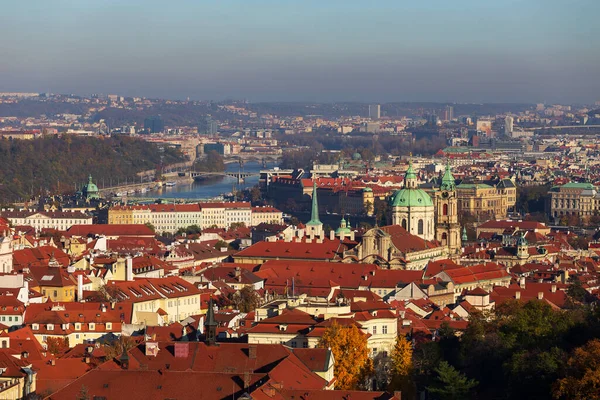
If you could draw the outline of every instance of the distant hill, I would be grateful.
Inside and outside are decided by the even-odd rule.
[[[0,203],[4,204],[28,198],[48,190],[54,192],[60,187],[60,192],[73,191],[88,179],[88,175],[92,175],[95,182],[100,186],[103,179],[107,186],[110,180],[115,181],[135,178],[136,173],[157,168],[161,163],[166,164],[184,161],[184,156],[177,150],[169,148],[160,149],[156,144],[129,137],[119,137],[103,138],[64,136],[59,137],[52,136],[33,140],[18,140],[0,139]]]

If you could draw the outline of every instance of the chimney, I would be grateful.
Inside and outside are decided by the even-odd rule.
[[[515,299],[518,300],[521,298],[521,292],[517,291],[516,293],[515,291]]]
[[[556,293],[557,289],[557,285],[556,284],[552,284],[551,288],[551,292],[554,293]]]
[[[77,277],[77,301],[82,302],[83,300],[83,275],[81,274],[80,273]]]
[[[257,346],[255,345],[250,345],[248,349],[249,359],[256,359],[257,357]]]
[[[250,373],[249,371],[245,371],[244,374],[244,389],[248,389],[250,385]]]
[[[24,294],[23,302],[26,306],[29,305],[29,285],[28,281],[24,280],[26,281],[23,282]]]
[[[131,256],[128,256],[126,259],[126,280],[129,281],[133,281],[133,260]]]
[[[544,296],[543,293],[544,292],[538,292],[537,296],[538,300],[542,300]]]
[[[519,282],[519,286],[523,289],[525,289],[526,284],[525,277],[521,277]]]

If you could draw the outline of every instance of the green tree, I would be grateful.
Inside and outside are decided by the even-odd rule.
[[[90,397],[89,392],[86,386],[82,385],[80,390],[76,396],[76,400],[90,400]]]
[[[152,232],[156,233],[156,229],[155,229],[154,225],[149,222],[145,223],[144,225],[147,227],[151,230],[152,230]]]
[[[192,169],[197,172],[221,172],[225,171],[225,167],[224,158],[216,151],[212,150],[207,153],[204,157],[197,160],[196,161],[193,166]]]
[[[465,375],[461,373],[445,361],[442,361],[436,369],[437,376],[432,386],[427,387],[429,392],[433,395],[433,398],[441,400],[460,400],[469,398],[472,391],[478,384],[478,382],[472,379],[468,379]]]

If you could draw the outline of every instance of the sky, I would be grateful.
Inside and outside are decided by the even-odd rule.
[[[82,95],[97,93],[159,98],[208,100],[245,99],[252,101],[334,101],[389,102],[397,101],[590,103],[600,99],[600,0],[179,0],[34,0],[20,1],[0,0],[0,91],[71,93]]]

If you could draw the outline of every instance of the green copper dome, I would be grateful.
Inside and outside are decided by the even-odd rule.
[[[92,180],[92,176],[90,174],[89,178],[88,183],[83,187],[82,192],[84,196],[88,199],[95,199],[99,198],[99,191],[97,185],[94,184]]]
[[[434,206],[431,198],[424,190],[420,189],[411,189],[406,188],[399,190],[391,197],[390,202],[391,207],[409,207],[430,206]]]

